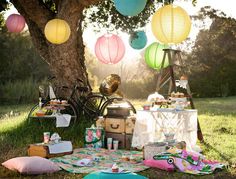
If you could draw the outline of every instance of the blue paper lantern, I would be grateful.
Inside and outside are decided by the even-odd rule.
[[[117,11],[121,14],[125,16],[135,16],[137,15],[144,9],[147,2],[147,0],[114,0],[114,3]]]
[[[135,32],[130,36],[129,41],[130,46],[135,49],[141,49],[145,47],[147,42],[147,37],[144,31],[138,31],[136,32]]]

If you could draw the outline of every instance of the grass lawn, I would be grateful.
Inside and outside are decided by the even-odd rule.
[[[212,175],[198,176],[188,175],[176,172],[174,173],[170,173],[156,169],[149,169],[140,173],[145,176],[155,179],[160,178],[236,178],[236,102],[236,97],[230,97],[228,98],[215,98],[195,99],[195,105],[198,110],[200,123],[204,137],[205,143],[199,144],[203,150],[203,154],[208,157],[206,158],[218,160],[227,164],[229,164],[225,170]],[[60,133],[63,132],[62,137],[73,142],[74,147],[83,147],[83,133],[85,128],[91,125],[87,122],[81,122],[73,127],[68,128],[64,131],[61,131],[53,127],[53,123],[49,121],[42,121],[42,123],[32,120],[27,122],[27,113],[29,112],[31,105],[23,105],[19,106],[0,106],[0,163],[14,157],[27,155],[27,148],[28,144],[42,141],[42,135],[44,131],[56,131]],[[81,178],[85,175],[71,174],[62,171],[55,174],[51,174],[34,176],[25,176],[8,170],[1,166],[0,167],[0,178],[76,178]],[[142,101],[132,101],[137,107],[144,103]]]

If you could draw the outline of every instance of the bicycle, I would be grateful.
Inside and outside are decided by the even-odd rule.
[[[70,114],[74,120],[74,124],[81,114],[88,116],[86,118],[95,119],[99,116],[103,116],[106,115],[106,110],[108,106],[114,103],[118,103],[123,102],[128,104],[130,110],[134,113],[136,113],[136,111],[133,105],[127,100],[121,97],[103,95],[100,93],[92,93],[92,92],[87,94],[88,90],[88,88],[84,86],[82,86],[83,82],[83,81],[79,79],[78,82],[79,80],[80,85],[74,85],[73,89],[71,89],[72,91],[69,96],[66,100],[68,101],[68,105],[65,109],[65,110],[60,111],[60,113]],[[31,110],[28,116],[28,118],[32,118],[32,116],[39,107],[39,104],[36,104]],[[46,117],[52,116],[52,111],[47,109],[45,113],[48,115]],[[42,106],[43,108],[48,106],[49,100],[46,100],[44,104]],[[64,89],[70,90],[68,87],[64,86],[60,89],[66,90]],[[33,117],[37,118],[37,115]]]

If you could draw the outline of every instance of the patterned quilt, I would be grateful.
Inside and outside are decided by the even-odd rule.
[[[142,163],[143,159],[143,153],[139,151],[118,150],[116,151],[109,151],[106,149],[83,148],[82,148],[79,148],[74,150],[73,154],[55,158],[49,159],[58,165],[63,169],[71,173],[89,173],[101,170],[105,170],[112,167],[112,166],[115,162],[119,167],[132,172],[138,172],[146,169],[149,168]],[[77,165],[78,161],[82,159],[92,159],[93,162],[92,162],[91,166],[84,166],[82,167]],[[124,155],[129,157],[132,156],[135,162],[127,161],[123,161],[122,158],[123,154]]]

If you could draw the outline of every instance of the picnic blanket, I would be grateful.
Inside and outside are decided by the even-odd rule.
[[[198,175],[212,174],[215,170],[223,169],[225,165],[217,161],[209,160],[205,159],[205,157],[196,153],[185,151],[187,150],[179,150],[182,152],[173,152],[174,150],[170,152],[172,153],[167,152],[158,154],[154,156],[154,159],[157,160],[161,161],[167,165],[173,166],[175,168],[179,171],[185,173],[193,174]]]
[[[115,162],[119,167],[132,172],[138,172],[146,169],[150,167],[146,166],[142,163],[143,159],[143,153],[139,151],[130,151],[126,150],[108,151],[110,150],[99,148],[101,149],[87,148],[80,148],[74,150],[73,154],[60,157],[53,158],[49,159],[52,161],[63,169],[71,173],[89,173],[101,170],[105,170],[112,167],[112,166]],[[90,159],[93,161],[91,166],[78,166],[78,161],[82,160],[83,159]],[[121,161],[122,155],[125,155],[129,157],[131,155],[137,162],[135,163],[127,161]]]

